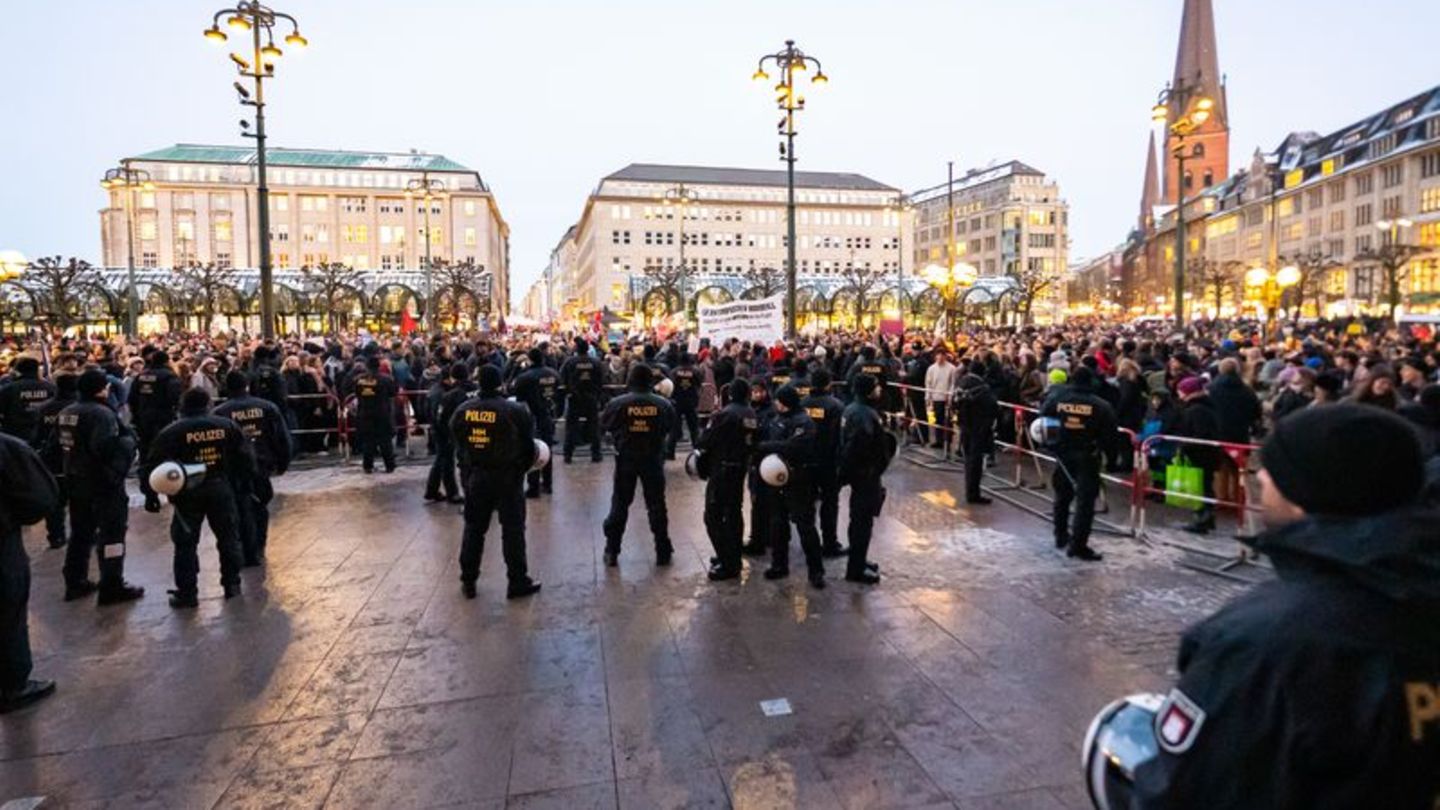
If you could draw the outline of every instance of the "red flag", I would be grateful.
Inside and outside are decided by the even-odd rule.
[[[416,330],[417,326],[416,322],[407,310],[402,310],[400,321],[400,331],[403,336],[407,336]]]

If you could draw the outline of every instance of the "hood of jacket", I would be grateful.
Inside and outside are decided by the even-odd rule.
[[[1270,556],[1281,578],[1316,575],[1343,579],[1397,602],[1440,604],[1440,510],[1433,506],[1415,506],[1378,515],[1352,518],[1312,517],[1265,533],[1254,539],[1255,548]]]

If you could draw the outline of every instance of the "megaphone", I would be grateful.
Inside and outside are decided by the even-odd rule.
[[[684,465],[687,476],[693,480],[702,480],[701,467],[701,451],[697,450],[692,450],[686,457]]]
[[[1141,692],[1118,700],[1105,707],[1093,720],[1087,732],[1082,752],[1082,765],[1089,794],[1096,810],[1119,810],[1130,807],[1136,768],[1160,753],[1155,728],[1156,717],[1164,701],[1163,695]]]
[[[654,392],[665,398],[670,398],[674,389],[674,382],[668,378],[661,378],[654,387]]]
[[[765,483],[773,487],[782,487],[786,485],[790,476],[790,472],[786,463],[778,454],[769,454],[761,462],[759,468],[760,476]]]
[[[549,444],[540,439],[534,439],[535,451],[535,459],[530,468],[531,472],[542,470],[551,461],[551,450]]]
[[[183,465],[177,462],[172,461],[160,464],[152,470],[148,482],[151,489],[160,494],[172,496],[188,488],[192,488],[204,480],[206,469],[205,464],[193,464]]]

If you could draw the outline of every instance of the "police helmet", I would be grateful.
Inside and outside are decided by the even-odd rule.
[[[1059,441],[1061,425],[1059,418],[1043,416],[1035,419],[1029,425],[1028,432],[1033,445],[1039,447],[1048,447],[1056,445]]]
[[[551,450],[548,443],[540,439],[534,439],[535,451],[535,458],[529,470],[536,471],[543,469],[551,460]]]
[[[769,454],[761,462],[759,468],[760,476],[765,483],[773,487],[782,487],[787,484],[790,474],[788,466],[784,460],[777,454]]]
[[[663,397],[668,398],[672,395],[674,388],[673,380],[663,377],[655,384],[654,389],[655,393]]]
[[[687,476],[693,480],[703,480],[703,476],[701,470],[701,450],[692,450],[686,457],[684,465]]]
[[[177,462],[172,461],[160,464],[152,470],[148,481],[150,488],[157,493],[169,496],[175,495],[186,489],[196,487],[204,478],[207,467],[203,464],[195,464],[183,465]]]
[[[1096,810],[1117,810],[1130,807],[1136,769],[1142,764],[1157,755],[1159,750],[1154,728],[1156,716],[1164,699],[1160,694],[1138,693],[1112,702],[1095,717],[1087,732],[1082,752],[1082,765],[1089,794]]]

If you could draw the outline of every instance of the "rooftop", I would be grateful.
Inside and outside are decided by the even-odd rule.
[[[635,163],[609,175],[603,179],[642,182],[679,183],[721,185],[740,185],[785,187],[787,182],[785,171],[736,168],[646,164]],[[895,188],[858,174],[798,171],[794,173],[796,187],[845,190],[897,192]]]
[[[293,167],[352,169],[376,169],[475,173],[471,169],[442,155],[411,151],[403,153],[305,149],[269,148],[266,153],[267,165]],[[248,146],[178,144],[133,156],[129,160],[249,165],[256,163],[256,149]]]
[[[1043,177],[1045,173],[1016,159],[998,165],[968,170],[963,176],[954,179],[954,191],[959,192],[1011,176],[1023,175]],[[948,182],[918,190],[910,195],[913,202],[922,202],[948,193],[949,187]]]

